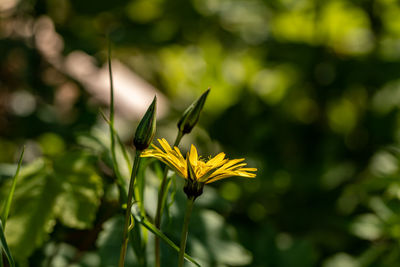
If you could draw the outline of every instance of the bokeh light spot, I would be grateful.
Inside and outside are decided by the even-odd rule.
[[[276,237],[275,242],[278,249],[282,250],[286,250],[293,246],[293,238],[287,233],[279,233]]]
[[[12,94],[10,103],[10,107],[13,113],[19,116],[27,116],[31,114],[35,111],[36,107],[36,101],[34,97],[30,92],[23,90],[19,91],[17,91]]]
[[[264,219],[266,214],[266,210],[264,206],[262,204],[255,202],[250,205],[248,209],[248,215],[250,219],[256,222],[260,221]]]
[[[234,201],[238,200],[242,192],[241,188],[235,183],[234,182],[230,182],[226,181],[228,182],[223,183],[220,189],[220,190],[222,197],[230,201]]]
[[[59,154],[64,151],[65,147],[65,144],[62,138],[58,135],[54,133],[43,133],[38,139],[40,145],[43,152],[43,154],[52,156],[55,155]]]
[[[380,176],[384,176],[391,175],[398,171],[398,161],[395,156],[394,157],[391,153],[384,151],[380,151],[373,156],[371,160],[370,167],[371,170],[374,175]]]
[[[333,131],[338,132],[336,133],[346,134],[353,130],[357,122],[357,112],[356,108],[353,103],[346,99],[341,99],[340,101],[336,101],[331,104],[328,109],[328,114],[329,124]]]

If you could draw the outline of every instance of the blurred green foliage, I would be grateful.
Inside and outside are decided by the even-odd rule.
[[[270,0],[116,0],[112,1],[46,0],[7,0],[0,2],[0,157],[1,199],[5,199],[14,173],[20,145],[26,144],[25,160],[7,225],[6,234],[12,254],[21,266],[114,266],[118,257],[122,220],[119,216],[118,195],[114,182],[106,125],[99,114],[99,103],[87,89],[87,85],[57,63],[78,50],[90,55],[98,67],[106,61],[107,33],[113,44],[113,56],[167,96],[170,102],[170,111],[158,124],[158,136],[173,140],[177,121],[181,112],[208,87],[212,88],[200,120],[200,127],[183,140],[183,150],[195,142],[204,155],[223,151],[232,157],[245,157],[249,164],[259,169],[257,179],[224,181],[206,189],[196,208],[189,235],[188,252],[206,266],[322,266],[326,267],[399,266],[400,210],[399,150],[400,132],[400,3],[393,0]],[[165,234],[178,243],[183,207],[182,181],[176,180],[176,200],[169,210],[169,220],[165,220]],[[158,182],[153,170],[145,173],[148,188],[145,195],[148,214],[154,215]],[[126,144],[130,143],[137,122],[121,117],[115,126]],[[177,254],[167,246],[162,246],[162,266],[174,266]],[[132,251],[128,251],[127,262],[137,264]]]

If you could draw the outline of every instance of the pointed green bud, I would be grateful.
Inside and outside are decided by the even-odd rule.
[[[152,141],[156,131],[156,106],[157,100],[156,96],[155,96],[151,104],[147,110],[145,114],[141,120],[136,130],[134,139],[133,143],[137,150],[143,150],[147,148],[148,148]]]
[[[178,123],[178,127],[180,132],[184,134],[190,133],[198,121],[200,116],[200,114],[205,103],[207,96],[210,92],[210,88],[208,88],[202,95],[185,110],[183,114]]]

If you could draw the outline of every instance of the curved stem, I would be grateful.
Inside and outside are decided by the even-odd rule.
[[[163,210],[164,209],[167,190],[168,181],[167,176],[169,168],[165,166],[158,196],[157,208],[156,212],[155,221],[155,226],[159,229],[160,229]],[[160,240],[158,236],[155,236],[155,265],[156,267],[160,267]],[[178,146],[184,134],[180,131],[179,131],[174,143],[174,146]]]
[[[140,155],[142,151],[137,150],[136,153],[130,179],[128,195],[126,212],[125,215],[125,220],[123,236],[123,241],[120,253],[119,265],[117,266],[122,267],[124,266],[125,258],[128,242],[128,231],[131,214],[132,201],[134,188],[133,188],[138,169],[140,161]]]
[[[183,267],[185,250],[186,248],[186,244],[188,232],[188,228],[194,202],[195,198],[193,196],[192,198],[188,198],[187,203],[184,220],[182,231],[180,246],[179,256],[178,263],[178,267]]]

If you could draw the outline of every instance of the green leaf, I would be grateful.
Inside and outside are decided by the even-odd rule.
[[[14,260],[9,249],[8,245],[6,241],[5,235],[3,230],[3,226],[1,220],[0,221],[0,246],[1,244],[0,256],[2,256],[2,254],[3,250],[9,263],[11,267],[14,267],[15,265]],[[2,266],[2,258],[0,258],[1,264]]]
[[[57,198],[55,211],[56,215],[64,225],[73,228],[81,229],[90,228],[95,218],[96,214],[103,192],[102,179],[96,172],[90,162],[91,158],[83,152],[72,152],[56,160],[54,164],[54,173],[56,174],[62,190]]]
[[[102,179],[96,173],[92,161],[97,160],[82,152],[71,152],[57,158],[53,162],[41,160],[22,168],[18,186],[16,187],[13,204],[8,221],[6,231],[10,248],[14,252],[16,262],[25,261],[35,249],[41,246],[48,238],[57,218],[66,226],[80,229],[91,227],[103,194]]]
[[[6,227],[6,223],[10,209],[11,205],[15,190],[17,178],[19,173],[22,162],[23,157],[25,149],[25,147],[24,145],[18,162],[18,164],[17,169],[13,178],[13,180],[11,188],[7,198],[6,204],[4,208],[1,216],[1,220],[3,223],[4,230]]]
[[[6,234],[8,238],[8,243],[14,254],[17,261],[24,260],[31,255],[35,248],[42,245],[44,241],[48,238],[48,234],[52,229],[55,223],[54,208],[55,201],[58,195],[62,190],[58,181],[52,174],[47,165],[42,161],[33,163],[33,165],[41,164],[40,168],[30,175],[22,176],[23,170],[22,168],[19,185],[15,191],[14,202],[8,222],[6,230]]]

